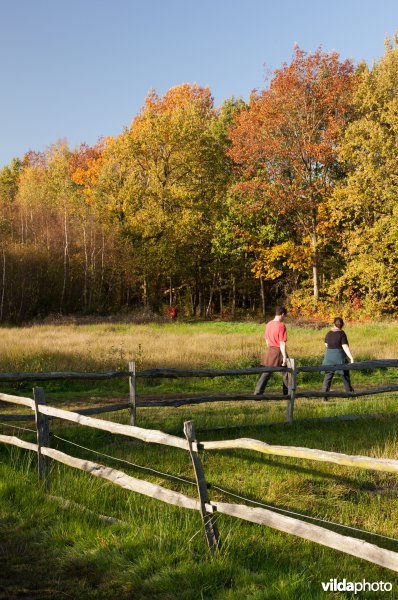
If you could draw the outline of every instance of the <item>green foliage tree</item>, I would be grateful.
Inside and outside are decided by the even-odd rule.
[[[365,305],[372,314],[398,310],[398,186],[397,167],[398,145],[398,39],[393,42],[387,40],[385,54],[370,70],[365,64],[358,68],[358,86],[355,93],[355,116],[346,131],[340,150],[340,156],[347,170],[347,177],[334,195],[334,213],[342,231],[342,248],[346,263],[343,274],[335,280],[334,289],[342,298],[349,299],[358,307]]]
[[[18,177],[21,171],[22,167],[22,163],[20,159],[14,158],[11,162],[9,166],[7,165],[0,169],[0,201],[3,207],[6,202],[12,202],[17,192],[18,188]]]
[[[169,90],[162,98],[153,91],[147,96],[145,106],[126,131],[111,144],[105,152],[106,160],[98,181],[98,195],[107,202],[109,209],[121,224],[124,235],[130,240],[133,254],[139,256],[144,300],[158,309],[165,289],[170,287],[170,280],[180,286],[184,284],[191,290],[193,313],[199,302],[201,313],[205,304],[201,288],[208,269],[212,235],[220,210],[222,198],[228,175],[221,136],[217,134],[213,126],[216,115],[209,89],[185,84]]]

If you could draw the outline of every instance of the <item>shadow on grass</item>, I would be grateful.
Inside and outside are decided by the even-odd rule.
[[[59,589],[59,570],[57,566],[57,561],[52,548],[44,544],[40,538],[40,532],[35,528],[33,523],[19,524],[16,519],[11,517],[0,521],[0,562],[1,566],[0,585],[0,600],[11,600],[24,598],[31,600],[44,600],[65,597],[74,597]]]
[[[109,543],[109,537],[102,539],[102,548],[91,548],[86,554],[79,546],[67,555],[55,532],[48,525],[44,538],[30,526],[21,527],[15,522],[1,523],[2,543],[2,575],[0,597],[5,600],[48,600],[67,598],[78,600],[194,600],[201,598],[211,600],[252,598],[266,600],[300,598],[304,600],[324,598],[320,582],[343,573],[358,577],[365,564],[367,579],[380,579],[380,568],[339,554],[339,565],[335,564],[336,552],[295,539],[293,546],[293,538],[250,524],[242,524],[225,517],[220,522],[224,545],[219,556],[211,561],[204,546],[198,554],[185,539],[183,549],[176,539],[165,540],[160,548],[154,535],[137,543],[120,531],[114,530],[113,542]],[[388,572],[390,582],[395,580],[394,574]]]
[[[239,458],[243,461],[248,461],[251,465],[254,461],[259,464],[281,469],[299,474],[299,473],[315,477],[328,479],[351,487],[360,491],[375,491],[379,489],[373,482],[368,481],[360,482],[356,479],[328,472],[327,470],[316,469],[309,467],[303,467],[298,465],[294,465],[270,458],[245,454],[239,453],[235,451],[234,457]],[[224,451],[220,450],[219,454],[228,454],[227,450]],[[252,500],[261,502],[261,498],[251,498]],[[347,468],[342,465],[342,469]],[[234,491],[230,489],[229,491],[234,493]]]

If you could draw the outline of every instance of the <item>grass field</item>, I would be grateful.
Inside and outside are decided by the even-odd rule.
[[[212,322],[206,323],[147,324],[143,325],[115,324],[40,326],[2,329],[0,343],[0,372],[75,371],[125,370],[129,360],[136,360],[138,369],[155,367],[198,368],[238,368],[258,366],[264,347],[264,325],[255,323]],[[391,358],[398,357],[398,324],[391,323],[360,324],[346,328],[353,354],[356,360]],[[217,390],[235,391],[252,389],[255,379],[247,377],[184,381],[145,381],[142,392],[154,393]],[[288,349],[290,356],[297,359],[298,364],[320,364],[324,348],[323,340],[328,328],[321,330],[299,327],[288,323],[289,340]],[[77,393],[90,396],[126,393],[126,382],[114,381],[107,383],[60,383],[46,384],[46,390],[65,397],[75,397]],[[381,373],[354,374],[359,384],[377,380]],[[320,386],[321,375],[302,374],[301,383],[312,383]],[[30,391],[31,385],[19,384],[16,389]]]
[[[398,598],[398,576],[390,571],[290,535],[223,516],[218,516],[222,547],[215,560],[209,560],[199,515],[122,490],[111,484],[55,463],[51,466],[51,494],[75,501],[96,514],[86,513],[49,499],[37,485],[36,457],[28,452],[0,445],[0,599],[136,599],[314,599],[326,597],[320,584],[332,578],[392,582],[395,591],[378,597]],[[1,330],[0,371],[124,369],[128,360],[135,357],[141,368],[158,366],[185,367],[239,367],[256,365],[261,352],[263,326],[255,324],[211,323],[207,324],[61,326]],[[285,402],[221,403],[180,408],[140,409],[138,425],[181,434],[184,420],[194,419],[200,439],[256,438],[274,444],[303,446],[362,455],[397,458],[397,434],[398,416],[396,396],[387,394],[358,400],[344,399],[324,403],[307,399],[298,400],[294,418],[308,420],[285,425]],[[303,460],[263,456],[250,451],[205,452],[202,457],[208,481],[232,493],[263,503],[398,539],[398,480],[392,475]],[[110,456],[193,480],[188,452],[144,443],[55,420],[51,425],[52,432],[59,437]],[[398,358],[398,326],[391,323],[346,327],[354,358]],[[53,437],[52,445],[67,453],[121,469],[127,473],[194,496],[196,488],[93,453]],[[156,386],[140,383],[142,394],[229,389],[250,390],[255,382],[249,377],[166,382]],[[316,364],[322,356],[324,332],[289,326],[289,353],[302,364]],[[87,400],[94,396],[127,394],[126,381],[75,387],[64,383],[53,385],[47,396],[59,404],[61,397],[74,407],[74,393]],[[353,375],[354,385],[370,385],[384,381],[397,381],[394,370]],[[328,525],[331,529],[398,551],[398,542]],[[380,416],[349,421],[317,421],[313,419],[347,413]],[[300,381],[302,387],[320,388],[321,376],[308,375]],[[210,489],[211,500],[243,502],[227,493]],[[96,517],[98,513],[117,517],[123,523],[106,525]],[[103,417],[127,423],[127,411]],[[33,441],[36,435],[20,431],[19,436]],[[332,594],[332,598],[350,598],[342,592]],[[12,433],[13,428],[1,425],[2,432]],[[356,597],[375,598],[378,594],[368,593]],[[208,431],[216,425],[227,429]],[[275,375],[273,386],[281,386]]]

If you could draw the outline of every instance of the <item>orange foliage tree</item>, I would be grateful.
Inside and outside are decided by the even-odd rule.
[[[86,144],[82,144],[73,152],[69,161],[69,171],[72,181],[78,185],[82,191],[87,201],[91,202],[93,200],[94,190],[103,165],[105,161],[104,148],[111,143],[112,138],[108,138],[103,140],[91,147]]]
[[[267,210],[282,217],[279,221],[279,228],[290,227],[289,238],[296,241],[290,247],[309,256],[312,271],[314,300],[319,300],[319,248],[328,231],[328,215],[326,204],[338,170],[336,146],[341,132],[349,118],[351,106],[351,91],[353,83],[353,66],[350,60],[341,62],[336,52],[322,52],[320,48],[314,53],[306,53],[296,45],[293,59],[289,65],[285,64],[275,72],[268,89],[252,93],[248,109],[240,112],[230,131],[231,145],[229,152],[236,165],[239,182],[234,184],[233,191],[243,200],[245,211],[254,212]],[[298,262],[291,256],[286,258],[285,264]],[[264,265],[264,270],[269,272],[269,265]],[[284,246],[280,249],[282,253],[287,250]],[[274,255],[278,255],[278,250],[274,248]],[[257,269],[257,274],[261,276],[261,269]]]

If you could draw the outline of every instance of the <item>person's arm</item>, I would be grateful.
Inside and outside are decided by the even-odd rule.
[[[287,361],[286,342],[282,341],[280,341],[280,350],[282,354],[283,360],[282,366],[286,366]]]
[[[355,362],[354,361],[354,359],[352,355],[348,344],[342,344],[342,347],[345,353],[350,360],[351,363]]]

